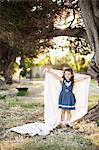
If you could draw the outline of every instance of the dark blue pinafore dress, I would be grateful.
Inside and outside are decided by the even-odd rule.
[[[75,96],[72,91],[73,89],[73,88],[70,81],[63,81],[62,85],[62,89],[59,96],[59,108],[61,108],[67,110],[71,110],[75,109],[75,106],[76,100]]]

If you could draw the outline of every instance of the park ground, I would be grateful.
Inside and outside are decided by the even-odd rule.
[[[91,122],[83,120],[78,124],[76,121],[73,126],[73,129],[67,128],[54,129],[50,134],[45,137],[36,135],[37,136],[31,137],[28,135],[22,135],[12,132],[8,132],[8,129],[15,126],[22,125],[26,123],[29,123],[37,121],[44,122],[44,102],[43,104],[44,96],[44,81],[42,80],[35,80],[31,81],[27,79],[27,80],[22,79],[20,82],[18,81],[12,85],[2,87],[0,91],[0,138],[1,136],[0,146],[1,150],[98,150],[99,146],[99,129],[97,125],[98,119],[97,122]],[[97,104],[99,100],[99,88],[95,80],[92,80],[90,84],[89,91],[88,108],[89,110]],[[16,87],[28,87],[28,93],[18,93]]]

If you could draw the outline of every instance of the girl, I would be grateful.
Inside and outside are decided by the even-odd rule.
[[[61,82],[62,88],[62,89],[59,96],[59,108],[61,108],[61,124],[63,125],[72,127],[70,123],[71,115],[71,110],[74,110],[75,108],[76,99],[75,96],[72,91],[73,91],[74,81],[74,74],[72,69],[70,68],[68,68],[64,69],[63,75],[64,76],[60,77],[56,74],[54,73],[50,67],[51,66],[46,66],[48,67],[44,67],[48,69],[46,71],[52,75]],[[65,119],[65,115],[67,112],[67,119]]]

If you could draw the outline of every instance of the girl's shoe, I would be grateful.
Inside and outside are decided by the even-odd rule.
[[[71,123],[67,123],[66,126],[66,127],[73,128],[72,124]]]
[[[62,128],[62,124],[61,123],[55,128],[59,129]]]
[[[66,127],[66,122],[64,121],[61,122],[62,127]]]

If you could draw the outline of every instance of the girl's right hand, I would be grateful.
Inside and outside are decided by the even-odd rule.
[[[49,72],[51,68],[51,66],[50,65],[46,65],[43,67],[43,71],[46,72],[46,71]]]

